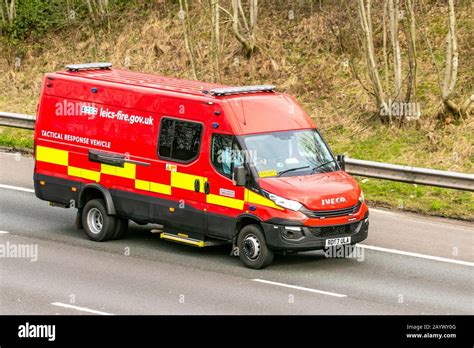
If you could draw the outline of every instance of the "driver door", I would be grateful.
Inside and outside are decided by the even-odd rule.
[[[230,239],[234,230],[237,217],[243,213],[245,188],[235,185],[232,179],[232,173],[235,166],[244,164],[244,156],[233,135],[218,133],[212,133],[211,136],[209,156],[210,156],[210,165],[206,174],[209,184],[208,192],[206,196],[207,224],[208,234],[218,238]]]

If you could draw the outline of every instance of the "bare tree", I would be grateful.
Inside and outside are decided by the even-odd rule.
[[[0,3],[0,9],[2,21],[2,25],[3,24],[7,21],[6,20],[4,12],[3,3]]]
[[[374,32],[372,28],[372,5],[371,0],[358,0],[358,14],[362,37],[362,48],[365,60],[365,66],[370,83],[370,89],[363,85],[362,81],[356,71],[354,63],[350,64],[352,73],[366,91],[374,97],[382,121],[392,122],[392,115],[399,116],[400,123],[414,115],[417,105],[406,104],[411,101],[416,92],[416,22],[414,10],[415,0],[405,0],[404,3],[409,14],[408,27],[405,27],[408,47],[408,71],[406,77],[406,85],[402,75],[402,63],[401,48],[399,42],[399,20],[400,0],[386,0],[377,3],[381,5],[382,18],[381,22],[383,67],[378,65],[375,44]],[[389,51],[390,47],[392,56],[389,64]]]
[[[182,22],[183,31],[184,35],[185,43],[185,47],[189,57],[193,75],[193,79],[197,79],[196,62],[190,39],[190,32],[189,11],[188,0],[179,0],[180,10],[180,18]]]
[[[399,6],[398,0],[389,0],[388,3],[390,22],[390,28],[392,48],[393,57],[394,83],[394,99],[398,100],[400,97],[402,78],[401,56],[400,52],[400,48],[398,38],[398,24]]]
[[[6,19],[10,25],[11,24],[12,24],[16,16],[16,7],[15,0],[10,0],[10,3],[8,0],[4,0],[6,15]],[[2,7],[2,21],[5,22],[5,17],[3,8],[3,4]]]
[[[446,40],[446,59],[444,77],[442,84],[441,94],[442,100],[445,106],[445,113],[452,113],[457,118],[466,116],[470,108],[472,103],[474,103],[474,95],[472,95],[460,106],[456,105],[450,98],[456,84],[459,62],[457,41],[456,34],[456,23],[454,7],[454,0],[448,0],[449,13],[448,28],[448,32]]]
[[[211,30],[212,35],[211,40],[212,45],[213,63],[213,79],[215,82],[220,80],[220,53],[221,49],[220,44],[220,9],[219,0],[210,0],[211,18],[212,32]]]
[[[416,32],[416,25],[415,12],[414,8],[416,0],[406,0],[406,7],[409,13],[408,20],[409,23],[407,33],[406,35],[408,43],[408,62],[409,68],[407,86],[407,90],[405,100],[410,101],[412,94],[416,99],[416,87],[417,67]]]
[[[108,0],[85,0],[86,4],[89,14],[92,18],[94,21],[105,17],[108,13]]]
[[[387,0],[384,0],[383,9],[383,16],[382,20],[383,32],[383,52],[384,68],[384,72],[385,84],[384,86],[385,90],[388,90],[389,86],[389,75],[388,70],[389,72],[388,63],[387,42],[387,24],[386,26],[387,19],[388,5]]]
[[[241,0],[232,0],[232,18],[233,26],[232,26],[234,35],[236,38],[242,45],[245,51],[245,55],[249,58],[254,52],[256,48],[256,32],[258,9],[258,0],[249,0],[249,11],[248,19],[243,9]]]
[[[368,73],[369,78],[371,82],[375,99],[377,106],[382,106],[385,102],[385,94],[381,84],[375,53],[371,17],[371,0],[358,0],[358,7],[360,23],[364,36],[363,45]]]

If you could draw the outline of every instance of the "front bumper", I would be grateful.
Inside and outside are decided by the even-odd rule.
[[[366,239],[368,235],[368,230],[369,222],[368,211],[361,220],[341,225],[321,226],[316,227],[312,226],[304,226],[297,224],[293,225],[289,220],[286,224],[262,223],[267,245],[272,249],[276,250],[293,251],[305,251],[323,249],[327,239],[345,237],[351,237],[351,245],[360,242]]]

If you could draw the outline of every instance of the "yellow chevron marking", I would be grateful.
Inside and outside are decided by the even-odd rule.
[[[99,180],[100,182],[100,177],[101,173],[97,171],[94,171],[80,168],[71,166],[68,166],[68,175],[82,178],[98,182]]]
[[[136,165],[132,163],[124,163],[124,168],[105,164],[101,164],[101,173],[116,176],[132,179],[135,179],[136,173]]]
[[[36,146],[36,160],[39,161],[56,164],[66,166],[68,165],[68,151],[62,150],[46,147],[40,146]]]
[[[204,193],[204,184],[207,180],[207,178],[200,176],[177,172],[171,172],[171,186],[177,188],[194,191],[195,180],[199,180],[200,182],[200,191],[198,192]]]
[[[245,199],[248,203],[261,205],[280,210],[285,210],[281,207],[277,206],[274,202],[267,198],[252,191],[251,190],[245,189]]]
[[[211,194],[210,194],[206,196],[206,202],[212,204],[223,206],[235,209],[242,210],[243,210],[244,205],[244,201],[238,199],[227,197]]]

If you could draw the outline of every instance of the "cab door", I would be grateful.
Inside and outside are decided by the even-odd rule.
[[[245,189],[235,185],[232,179],[232,173],[235,166],[244,164],[244,156],[233,135],[222,133],[212,132],[209,138],[210,142],[209,155],[209,165],[206,173],[207,181],[205,189],[206,197],[205,208],[207,213],[205,217],[207,221],[207,225],[208,235],[224,239],[230,239],[234,231],[236,223],[236,219],[244,210],[244,201]]]

